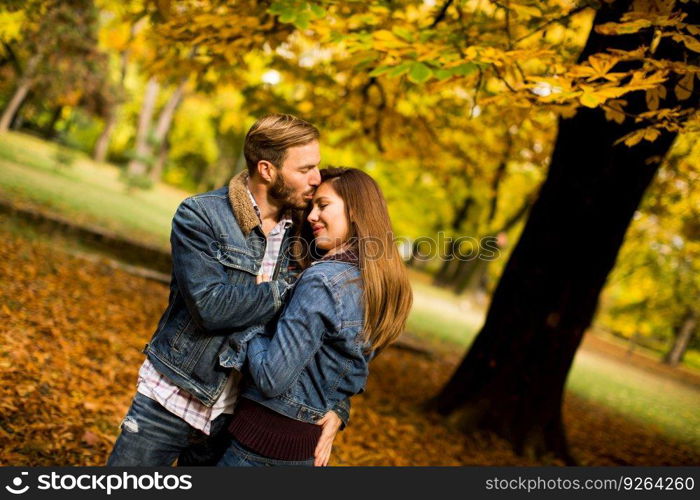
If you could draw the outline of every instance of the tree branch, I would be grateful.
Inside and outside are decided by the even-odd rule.
[[[471,108],[469,118],[473,118],[474,109],[478,104],[478,96],[483,80],[483,75],[484,75],[483,71],[480,66],[478,69],[479,76],[476,84],[474,93],[473,104]]]
[[[491,66],[493,67],[495,73],[499,80],[501,80],[511,92],[516,92],[516,91],[507,81],[501,74],[496,64],[492,62]]]
[[[506,145],[506,150],[494,176],[491,188],[492,195],[491,196],[489,211],[487,219],[487,225],[490,225],[494,219],[498,203],[499,195],[499,188],[502,180],[506,172],[507,166],[511,156],[514,142],[509,130],[507,130],[505,136]]]
[[[535,196],[528,196],[519,209],[504,223],[499,232],[506,232],[512,228],[520,219],[524,217],[533,204]]]
[[[429,27],[431,29],[436,27],[446,16],[447,9],[449,8],[453,1],[454,0],[446,0],[442,7]]]
[[[515,40],[514,44],[517,44],[522,41],[528,38],[542,30],[548,27],[549,25],[560,22],[572,16],[581,12],[586,9],[592,6],[588,3],[584,3],[584,4],[571,10],[571,11],[566,14],[550,20],[544,23],[536,28],[531,32]]]

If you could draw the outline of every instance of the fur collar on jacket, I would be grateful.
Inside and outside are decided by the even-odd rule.
[[[228,197],[231,208],[242,232],[246,237],[255,227],[260,225],[260,220],[255,211],[248,195],[248,171],[243,171],[232,178],[229,183],[228,188]],[[303,220],[304,210],[300,209],[292,209],[290,215],[296,230],[300,228]]]
[[[232,178],[229,183],[228,188],[228,198],[234,215],[243,234],[247,236],[254,227],[260,225],[260,220],[255,211],[248,195],[247,191],[248,171],[243,171]]]

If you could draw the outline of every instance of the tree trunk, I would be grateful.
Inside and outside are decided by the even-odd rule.
[[[154,142],[158,151],[153,168],[149,176],[156,183],[160,178],[167,155],[168,151],[167,142],[167,136],[171,127],[173,118],[176,110],[183,98],[185,87],[187,82],[187,78],[183,78],[178,86],[166,103],[158,118],[154,134]]]
[[[534,457],[555,456],[569,464],[575,462],[569,453],[562,420],[562,399],[566,379],[581,338],[590,324],[597,305],[599,294],[614,263],[628,226],[641,199],[676,135],[665,131],[655,142],[644,141],[632,148],[614,144],[617,139],[640,126],[627,119],[622,125],[606,120],[601,109],[580,108],[573,118],[561,120],[549,171],[521,235],[494,293],[484,326],[451,379],[432,402],[432,406],[445,415],[459,408],[468,430],[478,428],[494,432],[509,441],[518,454]],[[629,50],[651,42],[653,32],[622,36],[604,36],[592,30],[580,60],[609,48]],[[609,4],[603,3],[594,20],[594,25],[619,20],[630,2],[618,1]],[[657,49],[656,56],[683,60],[689,53],[666,37]],[[668,105],[697,108],[698,91],[687,100],[674,102],[673,86],[678,79],[672,78],[667,84]],[[646,110],[643,93],[628,94],[629,111],[635,114]],[[686,23],[695,24],[698,20],[697,4],[679,4],[689,13]]]
[[[634,352],[639,344],[640,335],[639,334],[637,330],[631,337],[628,342],[628,348],[625,354],[629,357],[631,357]]]
[[[170,148],[167,140],[160,149],[159,153],[155,159],[153,166],[149,174],[150,179],[154,182],[160,181],[167,159]]]
[[[673,366],[679,365],[686,351],[690,341],[696,331],[698,325],[696,316],[690,311],[684,318],[683,322],[677,330],[672,348],[669,351],[664,358],[664,363]]]
[[[43,138],[47,140],[51,140],[56,137],[56,127],[57,123],[61,116],[63,110],[63,106],[57,106],[54,110],[51,118],[42,131]]]
[[[40,54],[35,54],[29,61],[23,75],[20,77],[18,86],[0,118],[0,133],[7,132],[17,112],[24,101],[28,93],[32,86],[32,80],[35,70],[40,58]]]
[[[467,290],[467,289],[476,288],[480,285],[484,275],[488,269],[488,261],[480,258],[478,258],[468,261],[460,261],[460,268],[455,277],[454,283],[455,293],[459,296]]]
[[[93,154],[93,159],[98,162],[102,162],[106,161],[107,155],[112,134],[116,127],[117,119],[117,115],[113,109],[109,114],[103,130],[96,142]]]
[[[463,293],[468,289],[481,287],[487,276],[488,268],[490,261],[484,254],[481,248],[479,258],[467,261],[463,260],[459,261],[459,266],[451,277],[448,284],[454,287],[455,292],[458,296]],[[507,221],[503,225],[500,230],[492,230],[491,234],[505,233],[514,227],[527,213],[532,203],[530,196],[523,201],[519,209],[515,211]],[[500,249],[498,242],[498,238],[493,242],[495,246],[489,245],[489,253]],[[484,241],[482,237],[481,242]]]
[[[415,240],[412,244],[412,249],[410,257],[407,263],[408,266],[415,269],[424,269],[427,265],[430,260],[430,257],[425,257],[421,254],[420,250],[420,246],[421,238]]]
[[[119,104],[113,104],[102,132],[96,142],[93,154],[93,159],[98,162],[103,162],[106,160],[112,135],[117,123]],[[128,67],[130,53],[130,49],[127,48],[121,51],[120,58],[120,75],[118,83],[121,91],[124,92],[124,84]],[[135,21],[130,28],[130,34],[128,42],[130,44],[141,29],[146,21],[145,14]]]
[[[0,118],[0,133],[6,132],[8,131],[14,117],[27,95],[27,94],[31,87],[31,83],[28,79],[23,79],[18,86]]]
[[[460,262],[455,256],[458,250],[457,243],[453,237],[449,243],[448,249],[441,267],[435,275],[433,282],[434,286],[444,286],[449,283],[457,270]],[[472,207],[474,200],[472,196],[468,195],[463,201],[455,213],[451,226],[451,229],[456,233],[460,228],[467,217],[470,209]]]
[[[244,135],[230,132],[220,133],[221,128],[220,117],[217,121],[215,129],[217,130],[216,139],[218,153],[216,173],[212,180],[213,184],[213,188],[223,185],[229,181],[231,177],[247,168],[242,149],[242,145],[244,141]]]
[[[185,86],[187,82],[187,78],[184,78],[170,97],[163,108],[159,116],[154,134],[155,143],[159,144],[163,143],[170,129],[175,112],[183,97]]]
[[[151,148],[149,142],[149,136],[151,128],[153,114],[160,87],[155,78],[151,77],[147,83],[139,118],[135,143],[134,156],[129,163],[127,172],[129,176],[141,176],[147,174],[151,153]]]
[[[446,286],[453,278],[460,267],[461,261],[455,257],[457,250],[457,244],[454,239],[451,239],[448,245],[448,249],[440,268],[433,278],[433,285],[441,287]]]

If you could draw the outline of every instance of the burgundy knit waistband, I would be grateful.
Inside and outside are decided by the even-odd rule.
[[[294,461],[306,460],[313,457],[315,448],[321,433],[321,427],[315,424],[298,421],[280,414],[256,402],[246,398],[240,398],[236,406],[233,417],[228,428],[229,433],[241,444],[246,448],[259,455],[274,459]]]

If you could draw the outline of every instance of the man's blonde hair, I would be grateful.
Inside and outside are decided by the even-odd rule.
[[[286,114],[270,114],[259,119],[247,133],[244,144],[244,154],[249,172],[251,176],[256,170],[259,161],[268,161],[278,168],[282,167],[287,150],[292,147],[305,145],[315,140],[319,140],[320,134],[319,130],[313,125],[292,115]]]

